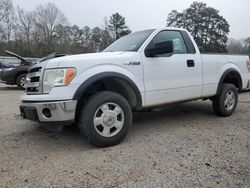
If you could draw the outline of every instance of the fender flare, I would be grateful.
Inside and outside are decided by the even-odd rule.
[[[225,79],[228,74],[232,73],[232,72],[236,74],[239,79],[239,89],[243,88],[242,87],[242,79],[240,73],[235,69],[231,68],[227,70],[226,70],[222,75],[218,84],[216,94],[219,94],[221,92],[221,88]]]
[[[122,79],[123,80],[127,83],[128,83],[135,93],[137,100],[137,104],[136,108],[139,109],[142,107],[142,97],[139,90],[137,86],[131,79],[124,75],[119,73],[113,72],[102,72],[104,73],[100,73],[93,76],[84,81],[78,88],[75,93],[73,97],[73,100],[79,100],[82,96],[82,95],[87,89],[90,86],[96,82],[101,80],[105,78],[109,78],[109,77]]]

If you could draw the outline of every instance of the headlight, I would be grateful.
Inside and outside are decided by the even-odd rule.
[[[60,68],[58,69],[51,69],[45,70],[43,82],[43,93],[49,93],[53,87],[64,86],[68,85],[74,77],[76,72],[75,69],[76,68]]]

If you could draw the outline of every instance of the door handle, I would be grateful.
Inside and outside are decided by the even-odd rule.
[[[194,60],[187,60],[187,67],[195,67],[195,63]]]

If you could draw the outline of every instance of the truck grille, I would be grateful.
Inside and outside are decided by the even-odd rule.
[[[42,67],[32,67],[29,71],[26,77],[27,81],[26,89],[26,93],[31,95],[34,94],[41,94],[42,92],[42,69],[43,71]]]

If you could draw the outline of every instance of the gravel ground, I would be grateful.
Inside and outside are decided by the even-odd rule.
[[[102,149],[89,145],[85,140],[81,139],[76,128],[72,127],[65,127],[61,133],[54,133],[40,127],[35,123],[21,119],[18,111],[19,99],[23,92],[14,87],[7,87],[0,83],[0,183],[0,187],[250,187],[250,92],[240,93],[240,100],[237,110],[231,118],[221,118],[214,115],[211,106],[211,102],[193,102],[170,106],[166,108],[145,113],[134,114],[134,122],[126,139],[118,146]]]

